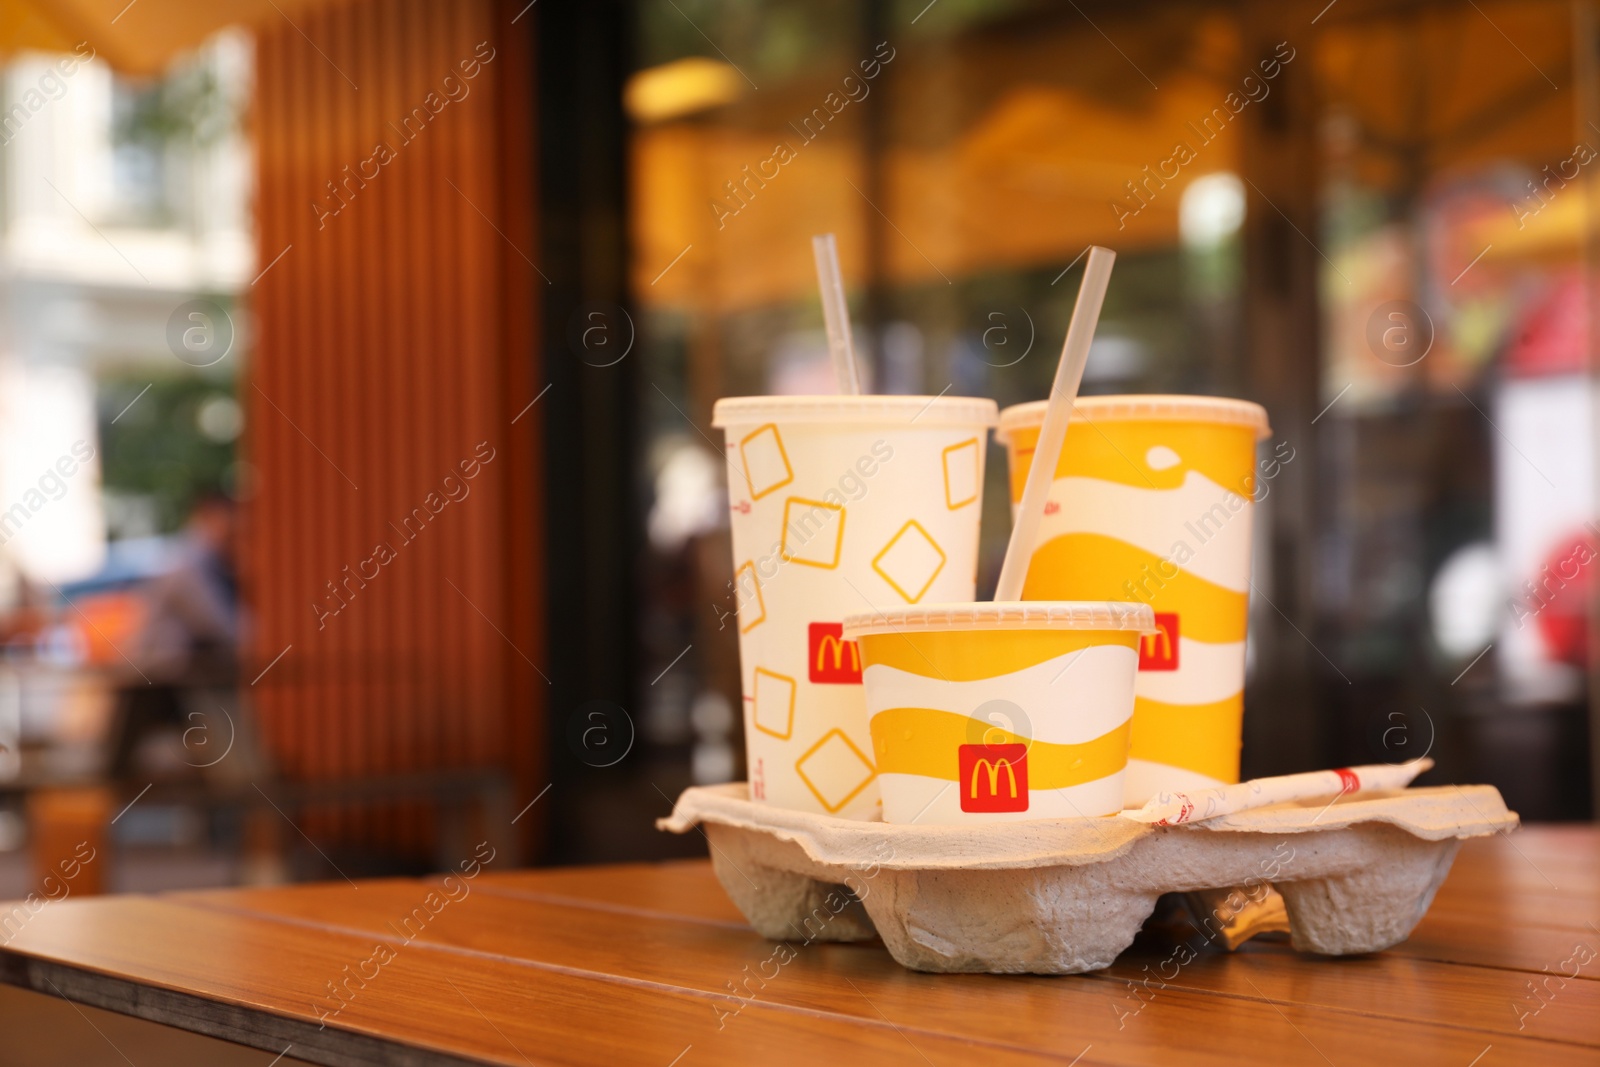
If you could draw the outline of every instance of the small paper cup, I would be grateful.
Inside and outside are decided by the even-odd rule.
[[[844,621],[844,637],[858,642],[864,666],[863,679],[885,822],[940,824],[1104,816],[1121,812],[1141,635],[1155,628],[1151,607],[1134,602],[1038,602],[941,604],[848,616]]]

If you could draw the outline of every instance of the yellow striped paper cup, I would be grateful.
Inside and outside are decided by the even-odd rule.
[[[1149,606],[1130,603],[946,603],[850,616],[844,620],[844,636],[858,642],[864,666],[863,679],[885,822],[939,824],[1101,816],[1122,810],[1139,639],[1155,622]]]
[[[1126,803],[1136,807],[1161,791],[1189,791],[1238,782],[1253,512],[1257,483],[1256,442],[1271,435],[1265,410],[1252,402],[1208,397],[1156,396],[1081,397],[1076,403],[1025,584],[1024,600],[1122,599],[1151,605],[1157,631],[1142,639]],[[1020,501],[1046,405],[1044,401],[1004,409],[998,436],[1008,449],[1013,507]],[[1277,470],[1264,464],[1260,472],[1269,477]]]

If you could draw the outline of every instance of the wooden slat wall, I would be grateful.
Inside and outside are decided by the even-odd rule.
[[[267,269],[247,294],[258,329],[243,392],[249,397],[246,450],[256,485],[247,513],[246,575],[254,619],[252,674],[289,648],[253,689],[268,746],[285,776],[322,779],[437,768],[503,766],[515,773],[523,797],[543,785],[544,656],[539,408],[512,422],[536,394],[534,359],[540,279],[535,268],[531,19],[512,24],[517,9],[491,0],[357,0],[265,25],[259,34],[256,109],[260,264]],[[411,543],[397,527],[486,443],[493,452],[462,501],[448,503]],[[384,542],[396,555],[337,614],[319,619],[314,603],[337,607],[326,583],[342,584]],[[358,817],[323,823],[330,832],[404,840],[410,819]],[[405,115],[448,100],[409,143],[399,129]],[[361,185],[349,179],[382,142],[394,155]],[[327,183],[347,183],[346,205],[320,221],[314,205],[337,206]],[[463,78],[462,60],[480,63],[476,78]]]

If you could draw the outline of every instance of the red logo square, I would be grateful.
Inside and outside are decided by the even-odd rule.
[[[1020,743],[995,745],[973,744],[961,745],[958,750],[958,767],[961,811],[969,812],[1019,812],[1028,810],[1027,745]]]
[[[1175,613],[1155,613],[1156,632],[1142,635],[1140,641],[1140,657],[1138,669],[1145,671],[1173,671],[1179,668],[1179,615]]]
[[[809,679],[812,683],[829,684],[862,684],[860,652],[857,643],[842,638],[842,623],[813,622],[808,627]]]

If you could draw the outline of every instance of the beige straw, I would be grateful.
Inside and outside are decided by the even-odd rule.
[[[813,248],[830,351],[840,395],[858,395],[861,391],[857,362],[852,343],[849,313],[835,239],[832,233],[813,236]]]
[[[1008,545],[994,599],[999,602],[1020,600],[1047,498],[1055,473],[1113,266],[1115,253],[1098,245],[1090,247],[1087,262],[1028,475]]]

